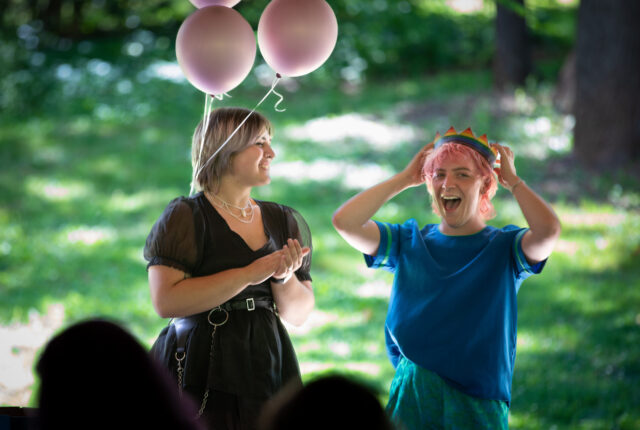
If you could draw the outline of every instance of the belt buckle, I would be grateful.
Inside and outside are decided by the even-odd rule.
[[[255,303],[254,298],[248,298],[246,299],[247,311],[254,311],[255,309]]]

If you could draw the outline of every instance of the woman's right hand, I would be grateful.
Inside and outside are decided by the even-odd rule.
[[[259,258],[255,260],[246,267],[248,273],[250,286],[259,284],[273,276],[279,268],[283,259],[282,250],[277,250],[272,253]]]
[[[424,146],[413,158],[407,166],[399,175],[401,177],[406,188],[413,187],[423,184],[426,179],[423,173],[423,169],[424,163],[427,157],[433,150],[433,142]]]

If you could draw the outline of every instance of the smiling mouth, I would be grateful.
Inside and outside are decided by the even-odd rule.
[[[449,196],[442,196],[441,198],[443,202],[443,205],[446,211],[452,211],[456,209],[460,204],[461,202],[461,198],[457,197]]]

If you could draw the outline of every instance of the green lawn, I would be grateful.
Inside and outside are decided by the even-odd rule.
[[[489,91],[490,73],[481,71],[449,73],[412,80],[370,84],[347,96],[334,85],[314,85],[300,77],[297,91],[283,89],[285,113],[273,111],[274,96],[259,108],[274,122],[276,158],[272,185],[256,191],[256,196],[294,206],[307,218],[314,236],[313,275],[317,302],[316,311],[304,327],[291,331],[306,378],[336,370],[360,377],[379,389],[384,402],[393,371],[385,355],[383,331],[390,274],[366,269],[362,258],[331,229],[331,213],[364,184],[399,170],[426,141],[451,126],[472,128],[514,148],[519,174],[554,205],[563,222],[563,234],[542,275],[526,280],[519,294],[519,336],[510,421],[513,429],[640,429],[640,189],[638,181],[615,172],[599,175],[577,168],[570,157],[572,120],[553,111],[550,88],[540,84],[500,101]],[[191,132],[202,114],[203,97],[188,85],[156,80],[124,82],[123,71],[114,77],[107,75],[79,89],[64,81],[33,111],[13,112],[0,118],[0,325],[26,321],[32,308],[43,314],[51,304],[63,304],[65,323],[100,314],[121,320],[147,346],[166,322],[156,316],[150,302],[142,250],[149,229],[170,199],[189,192],[190,166],[188,157]],[[436,222],[424,188],[409,190],[382,208],[377,218],[398,222],[414,216],[421,223]],[[509,193],[500,190],[495,200],[498,216],[494,225],[525,222]],[[253,107],[267,90],[254,84],[234,90],[231,98],[214,104]]]

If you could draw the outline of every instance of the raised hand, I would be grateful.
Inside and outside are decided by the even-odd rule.
[[[498,162],[501,166],[493,168],[498,178],[499,183],[506,188],[510,190],[522,180],[517,176],[514,161],[514,153],[509,147],[496,143],[490,145],[497,150],[500,156]]]
[[[281,256],[280,263],[273,276],[276,279],[282,279],[284,283],[289,280],[295,271],[299,269],[302,264],[304,256],[305,256],[310,252],[310,248],[306,247],[302,247],[297,239],[288,239],[287,243],[283,247],[279,252]]]
[[[405,169],[400,174],[404,179],[406,187],[414,187],[423,184],[426,179],[423,173],[423,169],[424,163],[427,157],[433,150],[433,143],[429,143],[422,148],[412,159]]]

